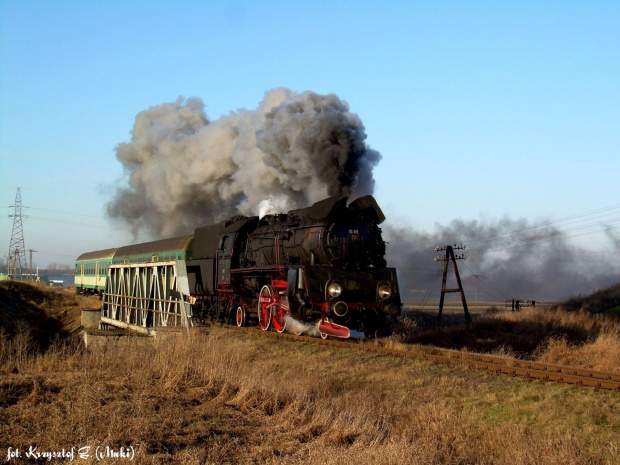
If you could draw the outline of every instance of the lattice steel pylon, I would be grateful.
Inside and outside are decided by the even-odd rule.
[[[24,239],[22,217],[22,204],[20,188],[17,188],[17,192],[15,200],[14,210],[14,214],[8,216],[13,218],[13,225],[8,257],[8,269],[7,273],[9,278],[22,280],[23,278],[24,270],[26,270],[26,251],[24,243]]]

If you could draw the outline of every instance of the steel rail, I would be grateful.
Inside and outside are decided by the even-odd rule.
[[[240,328],[234,325],[221,324],[223,328],[250,330],[254,333],[273,338],[281,338],[298,342],[304,342],[335,347],[346,347],[384,355],[420,359],[433,362],[454,365],[463,365],[471,368],[526,378],[584,386],[620,392],[620,373],[596,371],[582,368],[502,357],[437,348],[426,348],[411,346],[411,350],[403,350],[377,346],[365,341],[353,342],[342,340],[325,340],[314,337],[269,331],[265,331],[254,328]]]

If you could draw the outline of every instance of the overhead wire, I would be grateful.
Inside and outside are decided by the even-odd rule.
[[[34,207],[23,207],[23,208],[31,210],[35,210],[53,213],[67,214],[77,216],[100,219],[105,220],[106,218],[101,216],[89,215],[87,214],[70,212],[60,211],[55,210],[38,208]]]
[[[493,281],[480,267],[476,261],[471,257],[467,257],[476,268],[476,270],[471,269],[465,261],[464,266],[473,274],[478,274],[484,278],[481,281],[489,293],[495,297],[502,299],[506,298],[505,296],[510,295],[505,290],[495,283]]]
[[[71,254],[66,254],[54,252],[48,252],[44,251],[36,250],[35,253],[40,254],[56,256],[60,256],[67,257],[75,258],[75,255]]]
[[[473,242],[467,254],[469,258],[480,257],[491,251],[531,245],[577,237],[603,232],[609,232],[611,225],[620,224],[620,217],[609,218],[603,225],[599,221],[576,225],[567,229],[555,229],[538,234],[534,233],[536,228],[547,227],[552,223],[557,223],[569,219],[581,218],[605,211],[617,209],[620,205],[614,205],[609,207],[598,209],[564,218],[553,222],[547,222],[540,225],[524,228],[520,228]],[[614,254],[620,254],[620,248],[603,252],[581,250],[576,252],[582,255],[588,255],[593,258],[602,253],[607,255]],[[609,261],[594,260],[585,260],[581,258],[580,263],[606,263]],[[524,231],[530,231],[534,234],[527,237],[514,238],[518,233],[523,235]],[[522,258],[510,256],[511,261],[529,260],[529,257]],[[489,244],[485,246],[484,243],[500,237],[499,243]],[[553,263],[566,263],[570,260],[557,260]],[[595,216],[595,219],[612,215],[608,214]],[[581,220],[577,222],[573,221],[569,224],[584,222]],[[566,256],[572,259],[572,253]],[[476,247],[480,243],[484,244],[480,247]]]
[[[602,232],[604,228],[596,228],[591,226],[585,227],[585,226],[580,229],[586,229],[579,232],[573,232],[572,234],[567,234],[566,232],[559,230],[546,234],[533,237],[529,237],[512,240],[507,239],[499,243],[491,245],[479,247],[475,246],[476,242],[471,242],[475,245],[473,247],[477,252],[479,254],[500,249],[504,249],[508,247],[515,247],[521,245],[530,245],[538,243],[550,242],[554,240],[572,238],[588,235],[595,233]],[[620,224],[620,219],[618,221]],[[577,229],[572,230],[577,231]]]
[[[545,221],[539,224],[524,227],[511,230],[484,238],[479,239],[475,242],[482,242],[494,240],[506,236],[511,236],[522,232],[529,231],[554,225],[578,218],[588,217],[603,212],[607,212],[611,210],[620,210],[620,204],[616,204],[609,206],[600,208],[552,220]],[[608,216],[617,214],[615,213],[607,213],[603,215],[595,216],[593,218],[589,218],[588,221],[595,220]],[[565,224],[577,223],[584,220],[578,220],[580,221],[569,222]],[[617,217],[614,221],[615,222],[619,221]]]
[[[423,308],[427,303],[430,298],[431,293],[435,287],[436,284],[440,276],[442,276],[442,268],[439,268],[435,274],[435,275],[431,281],[431,282],[427,288],[426,292],[417,308],[418,311],[423,309]]]
[[[471,259],[478,271],[470,269],[469,264],[465,264],[465,267],[473,274],[471,275],[480,273],[479,277],[480,276],[486,279],[480,279],[480,281],[491,297],[494,297],[498,300],[505,300],[510,294],[505,290],[495,283],[493,281],[480,267],[475,261],[472,257]]]
[[[468,242],[467,258],[470,258],[473,264],[481,275],[480,281],[490,294],[502,300],[511,294],[505,289],[493,281],[481,268],[475,258],[481,257],[488,252],[505,249],[511,247],[527,246],[562,239],[574,238],[597,233],[613,231],[620,222],[620,217],[617,212],[620,208],[620,203],[603,207],[543,222],[539,224],[517,228]],[[620,250],[602,252],[588,251],[576,251],[581,255],[593,254],[597,255],[605,253],[608,257],[610,253],[619,254]],[[478,274],[467,265],[467,269],[474,274]],[[597,261],[590,261],[590,263],[597,263]],[[585,262],[582,258],[579,262]],[[510,256],[511,260],[516,259]]]
[[[79,226],[92,228],[99,229],[121,231],[125,231],[132,232],[132,230],[128,228],[122,228],[111,226],[101,225],[89,224],[78,222],[73,221],[56,219],[43,217],[33,216],[29,216],[30,219],[32,219],[49,222],[74,226]]]

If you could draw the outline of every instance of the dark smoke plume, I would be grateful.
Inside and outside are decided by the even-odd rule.
[[[398,269],[401,291],[410,303],[419,303],[430,289],[430,299],[438,299],[440,295],[442,262],[434,262],[434,258],[446,253],[432,250],[437,246],[465,244],[467,249],[456,252],[465,253],[466,259],[457,262],[468,300],[472,303],[475,292],[480,300],[502,301],[506,299],[541,300],[555,300],[579,294],[586,294],[620,281],[620,268],[614,259],[612,253],[596,253],[573,244],[564,232],[552,225],[534,226],[523,220],[504,219],[491,224],[480,224],[476,221],[455,220],[447,226],[437,225],[433,233],[419,232],[404,228],[384,227],[384,234],[389,243],[388,250],[388,263]],[[617,237],[607,231],[609,251],[617,253],[620,249]],[[448,287],[456,288],[452,265],[450,265]],[[453,298],[461,298],[456,294],[452,294]]]
[[[268,91],[256,110],[239,110],[214,121],[207,119],[202,100],[195,98],[154,106],[137,115],[130,142],[119,143],[115,151],[128,176],[129,185],[118,189],[114,198],[106,207],[110,218],[128,223],[135,232],[146,230],[155,238],[167,237],[191,232],[197,226],[212,223],[237,214],[250,215],[279,212],[309,205],[328,196],[339,194],[356,196],[373,193],[374,188],[373,169],[380,159],[379,153],[367,147],[364,127],[356,114],[349,112],[349,106],[335,95],[319,95],[312,92],[296,93],[284,87]]]

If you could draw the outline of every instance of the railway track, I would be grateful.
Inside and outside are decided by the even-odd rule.
[[[436,363],[465,366],[476,369],[514,376],[590,387],[620,392],[620,373],[597,371],[567,366],[514,359],[489,355],[464,352],[446,349],[411,346],[411,350],[403,350],[377,346],[369,342],[364,341],[326,340],[308,336],[288,334],[249,328],[239,328],[233,325],[221,325],[226,328],[245,331],[249,330],[266,337],[287,339],[292,341],[326,345],[336,347],[348,347],[369,352],[406,358],[422,359]]]

